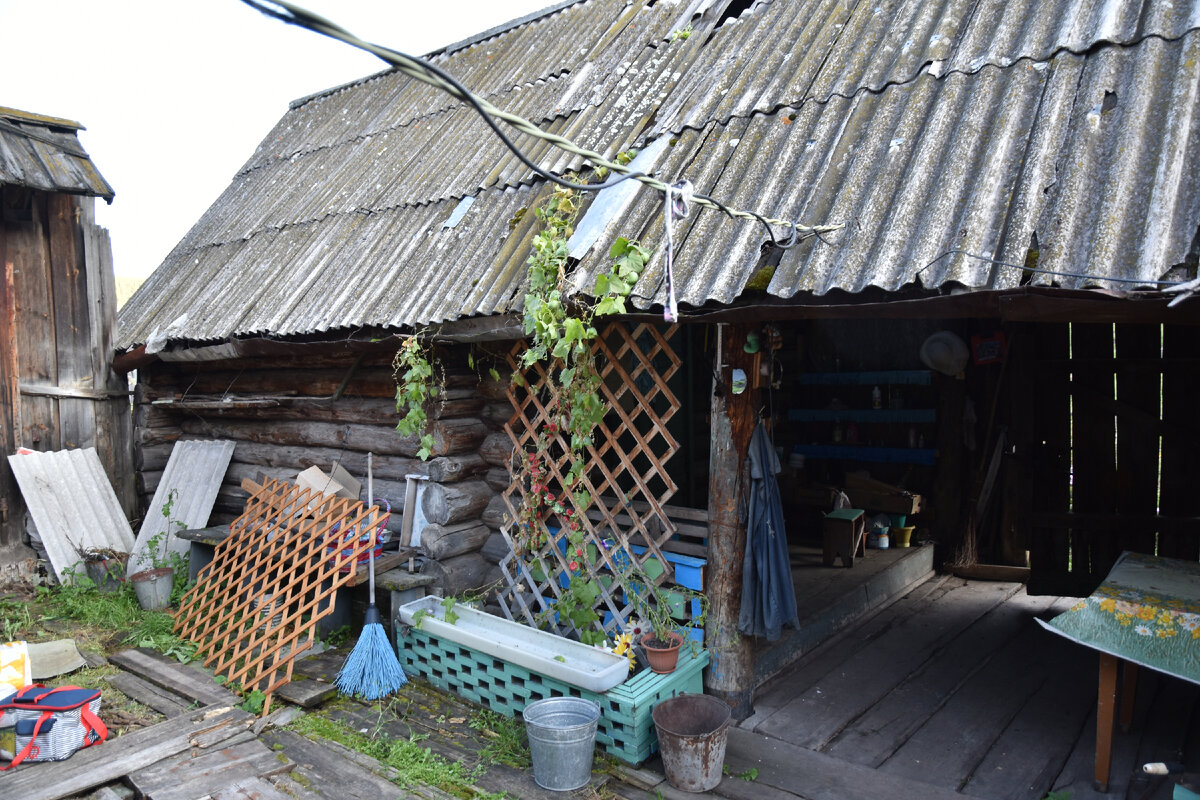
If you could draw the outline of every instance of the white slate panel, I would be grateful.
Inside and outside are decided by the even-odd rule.
[[[177,538],[174,534],[182,530],[206,527],[216,498],[234,451],[235,442],[225,440],[207,441],[192,440],[176,442],[137,536],[129,566],[129,573],[151,568],[151,564],[147,549],[149,541],[157,534],[170,529],[166,538],[168,551],[182,555],[188,551],[188,542]],[[162,512],[170,501],[169,517]]]
[[[94,447],[71,450],[10,455],[8,460],[44,546],[54,573],[61,582],[69,582],[73,572],[83,574],[82,553],[93,550],[111,550],[128,553],[133,550],[134,536]]]

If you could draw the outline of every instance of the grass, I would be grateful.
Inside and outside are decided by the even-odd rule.
[[[308,714],[295,721],[290,727],[298,733],[314,740],[330,740],[375,759],[393,769],[396,773],[391,782],[403,787],[422,785],[433,786],[451,795],[469,800],[501,800],[507,795],[482,792],[473,785],[485,768],[482,764],[469,771],[461,762],[450,761],[421,745],[421,737],[393,738],[377,733],[371,734],[353,730],[344,724],[313,714]]]
[[[473,714],[468,723],[471,728],[479,732],[488,742],[479,754],[485,763],[499,763],[522,770],[532,768],[532,762],[524,726],[514,718],[505,716],[487,709],[480,709]]]
[[[148,647],[186,663],[195,653],[195,645],[181,640],[172,633],[174,619],[163,611],[148,612],[141,609],[131,585],[126,584],[115,592],[100,592],[91,580],[81,576],[72,584],[39,587],[34,591],[0,598],[0,641],[44,642],[65,638],[73,639],[81,651],[105,656],[130,647]],[[68,683],[102,691],[104,718],[118,721],[110,726],[117,732],[162,721],[161,714],[131,699],[109,684],[106,679],[121,672],[117,667],[105,665],[84,668],[50,681],[56,684]]]

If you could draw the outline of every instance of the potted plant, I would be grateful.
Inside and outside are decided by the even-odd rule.
[[[108,548],[85,550],[81,552],[87,576],[100,592],[111,592],[116,590],[125,579],[126,566],[129,554]]]
[[[702,628],[707,614],[707,598],[703,593],[675,585],[657,585],[646,573],[644,567],[636,566],[626,584],[626,590],[641,620],[641,625],[634,625],[635,632],[640,632],[638,642],[645,653],[648,665],[655,673],[670,673],[676,668],[680,648],[691,639],[690,633],[693,628]],[[689,620],[688,612],[693,612]]]
[[[153,536],[148,540],[145,552],[141,556],[138,566],[150,565],[127,577],[133,585],[140,605],[144,610],[161,610],[169,605],[174,586],[174,561],[168,547],[168,533],[173,526],[185,527],[184,522],[171,519],[171,511],[177,495],[177,490],[172,490],[161,512],[165,520],[165,528]]]

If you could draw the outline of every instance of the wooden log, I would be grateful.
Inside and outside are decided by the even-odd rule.
[[[510,486],[511,480],[507,468],[503,467],[492,467],[487,470],[485,479],[489,485],[498,492],[502,492]]]
[[[485,603],[494,603],[499,593],[505,587],[505,576],[503,570],[497,565],[491,565],[484,579],[483,586],[486,590],[484,598]]]
[[[328,470],[333,463],[338,463],[353,475],[365,481],[366,469],[366,452],[320,447],[309,447],[257,442],[237,442],[232,462],[269,467],[287,467],[296,473],[313,466]],[[488,466],[477,453],[464,453],[459,455],[434,457],[427,461],[396,455],[374,453],[373,471],[376,478],[403,481],[408,474],[422,474],[437,482],[454,482],[484,472]]]
[[[167,380],[177,380],[206,372],[228,372],[233,368],[248,372],[272,371],[294,373],[301,370],[325,369],[343,374],[361,358],[358,370],[391,371],[398,343],[390,344],[383,342],[334,342],[290,343],[273,340],[241,340],[236,343],[240,356],[201,361],[173,362],[157,362],[143,371],[155,384]]]
[[[490,432],[478,446],[478,453],[487,463],[493,466],[506,467],[509,463],[513,449],[512,441],[506,432]]]
[[[493,565],[489,564],[477,551],[466,554],[452,557],[442,561],[427,559],[421,567],[421,574],[434,576],[434,582],[429,586],[433,593],[445,596],[459,595],[475,590],[484,585]]]
[[[166,444],[172,444],[182,438],[183,433],[180,428],[137,428],[134,433],[134,444],[142,447]]]
[[[495,493],[485,482],[476,480],[450,484],[440,484],[431,482],[426,485],[422,494],[422,509],[428,522],[441,525],[479,518]]]
[[[421,547],[430,558],[440,560],[479,550],[493,531],[478,519],[449,525],[429,524],[421,531]]]
[[[497,494],[490,500],[481,517],[482,521],[495,530],[507,527],[511,522],[511,513],[508,508],[507,504],[501,495]]]
[[[265,425],[258,422],[235,420],[202,420],[188,419],[180,424],[184,433],[211,438],[219,438],[264,443],[326,447],[388,455],[415,456],[420,447],[419,436],[400,437],[388,426],[354,424],[285,422]],[[476,418],[436,420],[429,427],[434,440],[432,451],[437,456],[468,453],[476,450],[488,432],[487,427]]]
[[[507,401],[492,401],[487,403],[481,408],[480,416],[483,421],[498,430],[508,423],[513,416],[514,411],[511,403]]]
[[[749,375],[758,375],[757,354],[745,354],[743,346],[752,326],[739,324],[726,327],[720,376],[724,391],[711,400],[711,437],[709,480],[709,548],[708,593],[710,605],[707,627],[711,637],[710,647],[714,650],[721,666],[721,670],[709,669],[705,677],[705,689],[730,705],[735,719],[749,717],[754,686],[754,663],[750,637],[738,635],[742,585],[742,564],[748,534],[739,514],[742,494],[741,477],[754,425],[758,390],[750,386],[740,395],[732,394],[730,370],[740,367]]]
[[[322,369],[289,368],[281,369],[245,369],[236,361],[225,361],[226,370],[191,370],[172,373],[156,373],[153,387],[158,399],[174,396],[213,395],[297,395],[299,386],[303,386],[303,395],[311,397],[332,397],[342,386],[353,364],[349,360],[344,368]],[[345,397],[395,398],[396,384],[390,368],[374,367],[359,367],[342,390]]]
[[[164,469],[174,444],[160,444],[147,447],[139,448],[136,466],[139,471],[160,471]]]
[[[490,563],[497,564],[506,556],[510,553],[510,549],[503,535],[498,531],[492,531],[488,538],[480,549],[480,553],[484,559]]]
[[[167,392],[164,397],[156,398],[154,408],[171,413],[185,413],[203,418],[242,419],[297,420],[395,425],[401,419],[392,398],[377,398],[345,397],[339,399],[256,394],[218,395],[202,395]],[[485,399],[467,389],[447,391],[446,396],[429,404],[426,410],[429,418],[478,417],[484,409]]]
[[[217,513],[237,515],[244,513],[249,494],[241,485],[241,481],[246,478],[253,480],[260,471],[274,478],[292,481],[295,477],[295,473],[271,468],[267,469],[243,465],[231,464],[226,480],[219,488],[210,521],[217,518]],[[397,539],[401,531],[403,510],[405,495],[405,484],[399,482],[374,480],[375,499],[383,498],[387,500],[391,507],[391,512],[385,525],[386,530],[391,533],[393,539]],[[360,500],[366,501],[366,488],[365,483],[360,492]]]
[[[507,394],[510,384],[510,377],[505,374],[508,370],[497,367],[500,373],[499,379],[493,379],[490,375],[485,373],[478,385],[478,390],[481,396],[490,401],[504,401],[510,412],[512,408],[507,398]]]

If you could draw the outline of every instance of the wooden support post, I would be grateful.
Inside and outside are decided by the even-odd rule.
[[[711,402],[711,444],[709,474],[709,495],[708,592],[710,607],[707,628],[712,662],[705,675],[706,691],[730,704],[735,720],[750,716],[754,682],[754,667],[750,638],[740,636],[737,630],[741,604],[742,569],[747,533],[740,516],[741,484],[744,464],[753,430],[757,401],[756,355],[745,353],[743,347],[752,325],[733,325],[724,328],[717,367],[719,384]],[[734,368],[746,371],[747,387],[741,395],[733,395],[731,373]]]
[[[1127,660],[1123,665],[1120,696],[1119,722],[1122,733],[1129,733],[1132,727],[1138,672],[1138,664]]]
[[[1099,657],[1099,679],[1097,709],[1097,729],[1094,788],[1101,793],[1107,792],[1111,763],[1111,758],[1116,716],[1119,658],[1102,652]]]

